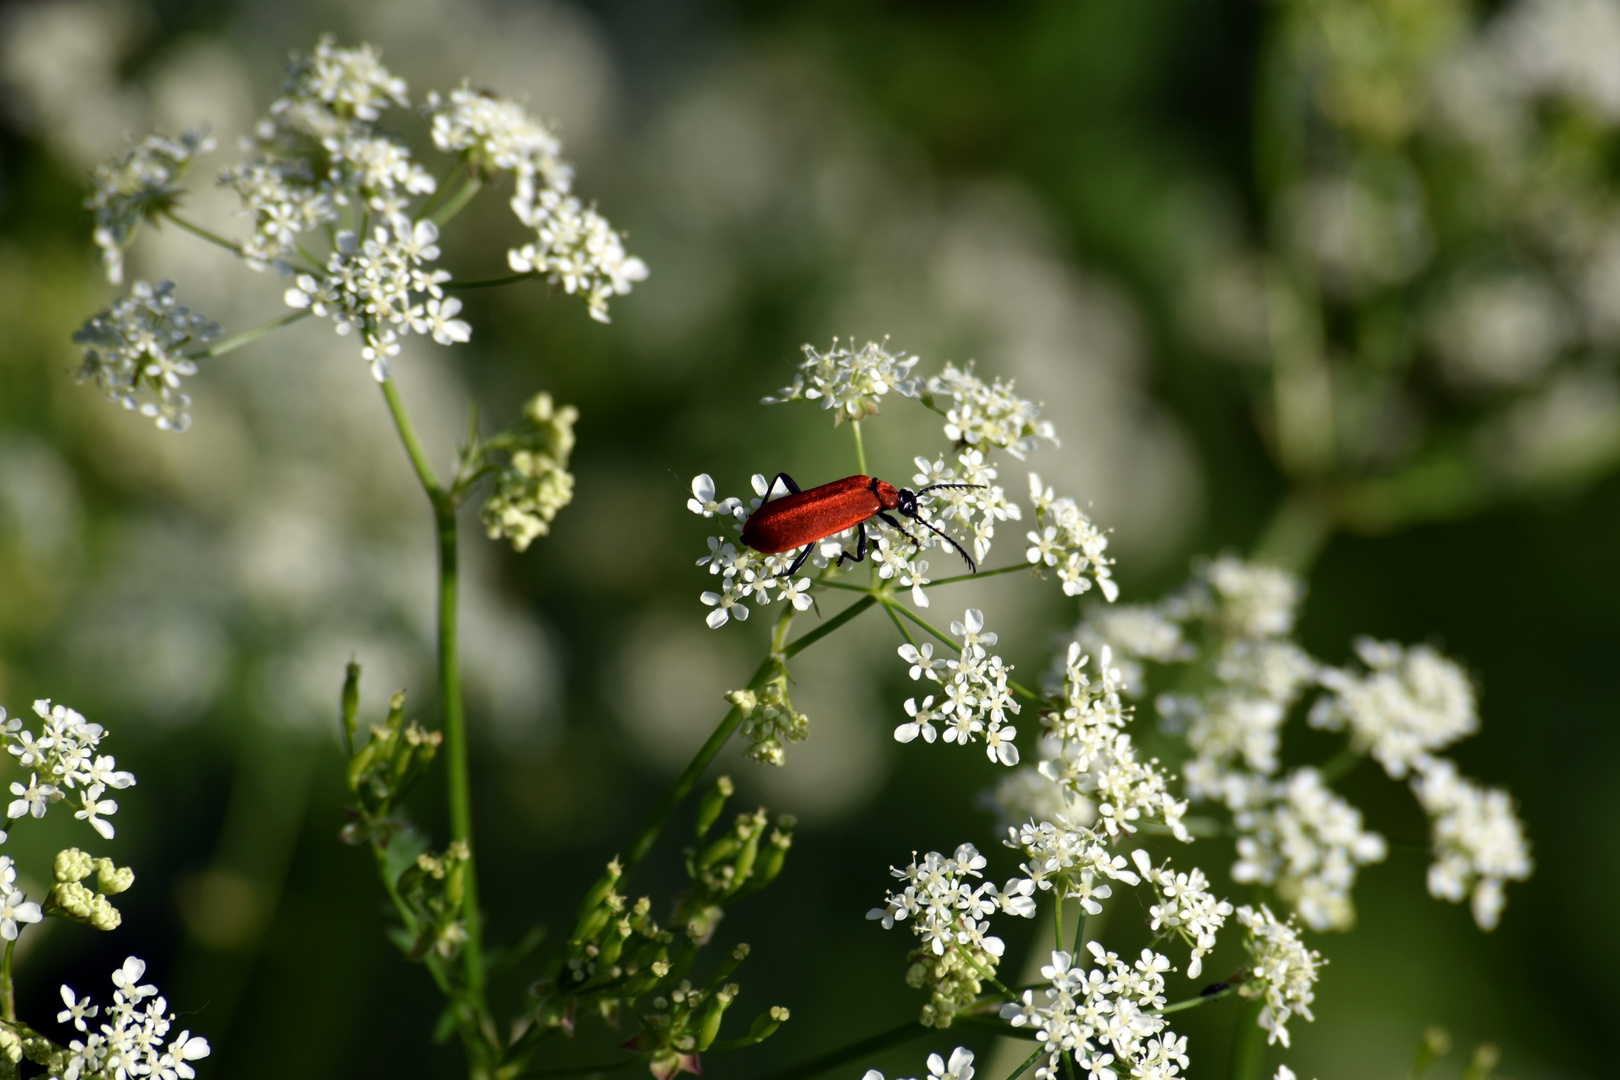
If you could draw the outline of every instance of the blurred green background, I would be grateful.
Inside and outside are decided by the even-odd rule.
[[[116,933],[59,924],[26,935],[17,959],[23,1015],[54,1013],[58,981],[97,991],[125,954],[145,956],[174,1007],[216,1047],[205,1076],[456,1075],[459,1053],[427,1042],[438,999],[383,940],[381,900],[362,853],[336,842],[344,796],[333,714],[344,660],[359,657],[371,713],[399,686],[432,721],[430,517],[354,343],[307,323],[211,363],[192,381],[195,426],[177,438],[75,384],[71,331],[111,297],[89,245],[86,171],[147,129],[209,124],[225,150],[193,171],[193,216],[232,229],[231,206],[207,181],[278,87],[284,56],[326,32],[376,43],[417,100],[469,77],[555,120],[580,181],[653,272],[600,328],[576,302],[530,287],[470,295],[471,345],[408,351],[394,367],[425,436],[445,463],[471,400],[498,426],[540,388],[580,407],[577,501],[524,557],[469,536],[465,642],[483,889],[495,942],[567,920],[581,888],[628,835],[757,661],[765,625],[702,626],[702,526],[682,505],[696,472],[741,495],[753,471],[822,482],[854,471],[848,440],[816,410],[758,408],[758,398],[789,381],[800,343],[889,335],[928,370],[972,358],[1045,403],[1065,442],[1031,464],[1111,528],[1125,598],[1149,599],[1180,580],[1193,553],[1252,549],[1289,493],[1394,476],[1397,492],[1356,501],[1312,567],[1302,639],[1321,658],[1341,661],[1354,634],[1440,643],[1481,681],[1483,732],[1457,752],[1465,772],[1515,792],[1538,866],[1492,935],[1423,892],[1422,822],[1407,793],[1363,770],[1345,788],[1395,850],[1361,878],[1359,928],[1313,942],[1332,959],[1288,1061],[1303,1078],[1402,1077],[1425,1025],[1502,1045],[1505,1077],[1611,1076],[1620,925],[1606,907],[1620,883],[1620,738],[1611,653],[1620,642],[1620,479],[1609,474],[1620,425],[1600,273],[1567,311],[1494,320],[1515,299],[1450,304],[1454,291],[1505,263],[1564,290],[1560,259],[1602,269],[1596,230],[1620,164],[1613,142],[1620,5],[1523,3],[1594,57],[1586,107],[1544,106],[1529,181],[1489,187],[1447,143],[1402,129],[1403,88],[1451,71],[1449,46],[1477,20],[1505,42],[1517,12],[1411,0],[1367,4],[694,2],[35,0],[0,12],[0,700],[14,715],[48,695],[103,723],[139,786],[123,794],[113,855],[139,872]],[[908,1019],[922,1000],[901,983],[909,941],[863,919],[912,848],[996,847],[992,817],[967,796],[994,778],[980,756],[892,743],[904,674],[876,617],[808,653],[794,671],[813,733],[779,772],[729,758],[742,793],[804,822],[783,878],[727,917],[721,940],[752,942],[740,1010],[789,1005],[794,1019],[765,1046],[704,1062],[710,1076],[753,1076]],[[1260,251],[1323,291],[1321,336],[1340,401],[1369,402],[1363,440],[1327,466],[1292,452],[1253,342]],[[142,235],[130,277],[177,279],[182,299],[236,331],[283,311],[278,280],[246,271],[173,229]],[[936,595],[936,610],[981,602],[1019,668],[1038,671],[1077,603],[1018,583]],[[474,205],[447,233],[445,265],[463,278],[498,275],[516,232],[499,194]],[[894,479],[942,440],[923,410],[895,408],[869,427],[875,472]],[[1184,1015],[1197,1077],[1222,1077],[1235,1001]],[[1387,207],[1418,182],[1428,225],[1384,235],[1352,213],[1338,234],[1312,206]],[[81,835],[55,814],[7,845],[26,871]],[[1372,179],[1356,199],[1280,186],[1318,170]],[[954,1032],[870,1063],[911,1073]],[[672,888],[679,875],[672,842],[637,888]],[[1311,98],[1309,73],[1336,62],[1356,76]],[[568,1060],[599,1061],[617,1039],[590,1029]],[[429,785],[413,802],[442,838],[441,792]],[[1528,79],[1555,44],[1509,55]],[[1304,254],[1288,254],[1289,220],[1305,215]],[[496,989],[515,1011],[526,981],[517,973]],[[1494,68],[1456,76],[1476,91]]]

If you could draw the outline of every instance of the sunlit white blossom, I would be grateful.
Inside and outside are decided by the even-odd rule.
[[[1431,820],[1435,861],[1428,870],[1428,888],[1432,896],[1458,903],[1469,895],[1475,920],[1482,929],[1491,930],[1498,924],[1505,901],[1502,887],[1507,880],[1527,880],[1533,869],[1529,845],[1508,793],[1500,788],[1487,789],[1460,775],[1453,763],[1443,758],[1424,761],[1411,783],[1415,794]]]
[[[203,132],[193,131],[174,137],[151,133],[112,162],[96,167],[93,192],[85,204],[95,212],[94,243],[101,251],[106,277],[111,284],[123,283],[123,255],[142,221],[152,220],[175,205],[185,190],[179,181],[192,159],[213,149],[214,141]]]
[[[1305,947],[1291,921],[1281,923],[1264,904],[1257,910],[1246,905],[1236,909],[1235,916],[1249,931],[1245,944],[1251,960],[1251,982],[1240,991],[1246,996],[1261,998],[1265,1002],[1258,1023],[1268,1034],[1268,1043],[1281,1042],[1284,1047],[1291,1045],[1287,1023],[1296,1014],[1310,1021],[1315,1019],[1309,1007],[1314,1000],[1314,988],[1323,959],[1319,953]]]
[[[181,390],[181,378],[197,373],[196,363],[184,350],[217,337],[221,328],[206,317],[176,303],[173,282],[164,281],[155,286],[137,281],[129,295],[90,318],[72,339],[83,347],[84,357],[77,374],[80,382],[92,381],[115,403],[154,419],[161,430],[183,431],[190,425],[190,397]]]
[[[1361,638],[1354,645],[1368,671],[1364,674],[1332,668],[1321,672],[1320,681],[1332,692],[1318,702],[1309,715],[1312,725],[1330,730],[1348,729],[1355,749],[1371,754],[1392,778],[1401,779],[1424,757],[1478,730],[1474,692],[1463,669],[1425,644],[1404,648],[1398,644]]]
[[[962,370],[948,362],[943,371],[926,382],[929,399],[946,413],[945,433],[947,438],[971,448],[984,449],[999,447],[1021,461],[1042,439],[1055,447],[1059,444],[1052,423],[1039,419],[1039,405],[1014,395],[1012,382],[997,378],[989,385],[973,374],[972,363]]]
[[[802,346],[804,360],[800,362],[793,383],[762,402],[772,404],[801,399],[819,402],[823,408],[833,410],[835,425],[846,420],[858,421],[878,412],[881,398],[891,391],[907,397],[918,397],[920,381],[911,374],[919,358],[915,356],[893,355],[886,350],[886,342],[869,342],[858,350],[839,345],[837,338],[824,354],[808,343]]]

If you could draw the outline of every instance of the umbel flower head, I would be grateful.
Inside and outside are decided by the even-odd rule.
[[[84,204],[95,212],[94,242],[101,252],[107,280],[114,285],[123,281],[123,254],[143,221],[152,220],[177,203],[184,190],[179,181],[193,158],[214,148],[214,141],[203,132],[193,130],[175,138],[153,132],[120,157],[95,169],[93,193]]]
[[[489,539],[505,537],[521,553],[537,538],[547,535],[555,515],[573,499],[574,478],[566,468],[575,442],[574,426],[579,414],[573,405],[557,407],[548,393],[539,393],[525,404],[521,427],[509,437],[510,456],[508,465],[498,473],[495,489],[483,507],[482,518]]]
[[[203,315],[177,304],[174,282],[164,281],[155,286],[137,281],[130,295],[91,317],[72,339],[83,348],[83,359],[78,372],[79,381],[93,381],[112,401],[154,419],[161,430],[183,431],[191,424],[187,410],[192,399],[181,390],[182,378],[196,374],[197,366],[183,350],[216,337],[221,328]]]
[[[156,1077],[189,1080],[197,1075],[191,1063],[206,1057],[212,1052],[207,1040],[183,1030],[171,1038],[169,1034],[175,1018],[155,985],[141,983],[147,967],[141,959],[131,955],[111,977],[115,987],[112,1004],[102,1010],[64,984],[60,992],[65,1007],[57,1016],[58,1023],[70,1023],[83,1036],[69,1042],[68,1049],[51,1062],[51,1075],[67,1080],[100,1076],[125,1078]],[[100,1015],[102,1021],[93,1031],[89,1023]]]

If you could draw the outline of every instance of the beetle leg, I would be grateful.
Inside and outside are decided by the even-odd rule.
[[[809,545],[806,545],[800,553],[794,560],[788,569],[775,576],[778,578],[790,577],[800,569],[816,545],[813,543]]]
[[[779,472],[768,487],[765,498],[769,500],[778,483],[785,487],[788,494],[800,494],[800,489],[791,477],[784,472]]]
[[[913,554],[920,549],[920,540],[911,534],[907,529],[886,513],[880,512],[876,516],[889,525],[898,531],[914,544],[914,549]]]
[[[859,563],[865,559],[867,551],[867,535],[864,521],[856,526],[857,538],[856,552],[853,556],[846,552],[841,552],[836,565],[841,569],[845,559],[849,559],[852,563]]]

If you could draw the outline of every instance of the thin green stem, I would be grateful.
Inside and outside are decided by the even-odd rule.
[[[1039,1047],[1019,1066],[1008,1076],[1005,1080],[1016,1080],[1049,1050],[1044,1045]]]
[[[978,580],[999,575],[1022,571],[1032,571],[1038,568],[1032,563],[1019,564],[950,577],[929,582],[930,587],[947,585],[965,581]]]
[[[889,605],[884,605],[885,612],[908,643],[915,648],[917,643],[905,626],[899,619]]]
[[[311,312],[307,309],[293,312],[271,321],[219,341],[199,352],[188,354],[188,359],[195,360],[212,358],[226,354],[248,344],[280,328],[294,323],[310,316]]]
[[[433,468],[418,437],[393,379],[382,382],[381,387],[404,447],[421,484],[431,500],[436,503],[444,494]]]
[[[1054,939],[1060,946],[1064,938],[1061,890],[1053,889]]]
[[[962,960],[975,970],[985,982],[993,987],[1008,1001],[1015,1001],[1019,1000],[1017,995],[994,977],[993,973],[978,963],[966,950],[958,948],[958,953]]]
[[[859,585],[822,578],[817,578],[813,584],[835,589],[865,593],[870,593],[872,588],[868,585]]]
[[[691,760],[661,797],[622,860],[622,874],[627,875],[652,849],[667,817],[689,792],[740,723],[743,714],[734,706],[728,711]],[[794,656],[859,615],[876,602],[874,598],[865,597],[790,644],[782,644],[794,613],[789,606],[773,630],[772,655],[763,660],[747,684],[747,688],[756,689],[768,679],[779,662]]]
[[[6,942],[3,956],[0,960],[0,1011],[7,1022],[16,1023],[15,993],[12,969],[13,954],[16,942],[14,938]]]
[[[911,621],[943,643],[957,652],[961,652],[961,645],[956,641],[927,622],[903,605],[890,602],[885,605]]]
[[[175,214],[172,210],[164,210],[163,217],[167,220],[187,231],[210,243],[225,249],[237,255],[242,255],[242,250],[240,245],[221,236],[209,230],[184,219]]]
[[[1215,1001],[1231,995],[1237,992],[1239,987],[1235,985],[1229,985],[1220,990],[1201,995],[1197,997],[1174,1003],[1157,1010],[1148,1010],[1158,1015],[1165,1015],[1198,1007],[1209,1002]]]
[[[483,186],[483,180],[478,175],[470,175],[467,180],[434,211],[429,218],[435,225],[441,227],[457,215]]]
[[[1264,1051],[1264,1031],[1258,1024],[1265,1000],[1261,998],[1247,1004],[1237,1015],[1237,1029],[1234,1033],[1229,1080],[1260,1080]]]
[[[858,472],[863,475],[869,475],[860,420],[850,422],[854,440]]]
[[[1352,748],[1346,747],[1333,756],[1317,770],[1324,784],[1332,784],[1350,773],[1362,761],[1363,755]]]
[[[444,283],[443,288],[450,291],[459,291],[500,286],[543,277],[540,273],[535,271],[526,271],[494,278],[459,281],[453,280]]]
[[[935,1030],[912,1021],[890,1030],[828,1052],[807,1061],[767,1075],[763,1080],[806,1080],[867,1057],[921,1038]]]
[[[466,166],[462,160],[458,159],[451,164],[438,179],[433,191],[416,213],[413,220],[421,221],[435,208],[457,173],[464,170]]]
[[[1306,577],[1337,527],[1326,500],[1310,489],[1294,488],[1275,510],[1256,543],[1253,552],[1254,559]]]

